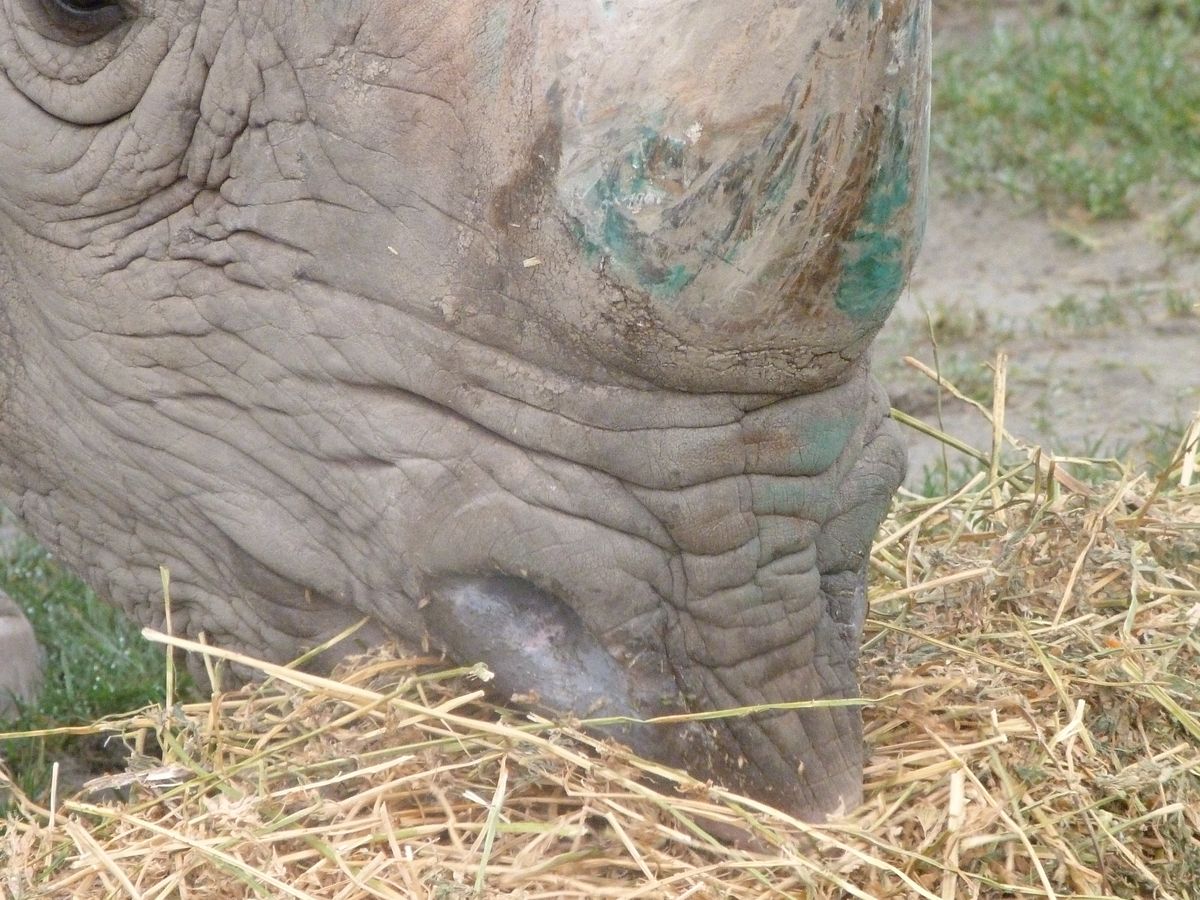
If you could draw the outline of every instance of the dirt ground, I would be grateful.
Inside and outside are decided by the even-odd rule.
[[[971,396],[991,405],[992,361],[1001,349],[1009,356],[1006,420],[1010,433],[1063,455],[1117,456],[1140,468],[1166,464],[1189,422],[1200,413],[1200,187],[1193,185],[1167,197],[1133,197],[1138,219],[1098,225],[1024,206],[1004,196],[961,196],[944,190],[935,153],[926,240],[911,282],[875,346],[875,371],[891,392],[894,405],[987,452],[991,428],[977,412],[944,394],[940,411],[934,382],[901,361],[908,354],[934,367]],[[935,0],[935,73],[941,48],[977,46],[997,23],[1019,24],[1029,10],[1025,4],[1001,0],[985,5],[965,0]],[[942,471],[943,445],[905,428],[910,448],[909,486],[920,490],[932,470]],[[949,454],[950,473],[966,459]]]
[[[1007,417],[1010,432],[1061,454],[1119,455],[1139,464],[1162,462],[1200,406],[1200,255],[1191,241],[1164,241],[1163,226],[1169,211],[1139,220],[1079,230],[1049,221],[1043,213],[1025,211],[1005,198],[952,197],[934,190],[925,245],[910,284],[876,346],[876,371],[889,389],[896,407],[933,423],[938,419],[937,390],[932,381],[900,361],[907,354],[934,366],[933,330],[941,372],[972,396],[990,403],[992,374],[989,365],[1001,349],[1009,355]],[[988,424],[965,404],[943,396],[942,429],[985,451],[991,438]],[[921,486],[928,466],[941,463],[941,445],[910,431],[910,486]]]

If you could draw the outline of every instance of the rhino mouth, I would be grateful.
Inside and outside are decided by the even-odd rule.
[[[704,683],[711,673],[689,672],[686,661],[678,668],[669,661],[670,648],[631,655],[619,647],[609,648],[567,603],[523,578],[498,573],[475,576],[460,575],[434,580],[422,604],[422,616],[431,638],[459,663],[484,662],[493,673],[488,692],[500,702],[548,715],[581,719],[591,732],[629,746],[637,755],[689,771],[706,773],[714,782],[813,820],[857,805],[861,798],[862,740],[856,707],[795,711],[785,703],[756,712],[716,708],[712,698],[722,690]],[[704,712],[704,716],[678,721],[676,715]],[[824,694],[832,689],[824,684],[814,692]],[[655,721],[669,715],[674,721]]]
[[[525,476],[520,499],[506,491],[465,496],[456,513],[427,520],[407,588],[429,638],[460,664],[483,662],[494,672],[493,695],[553,714],[615,720],[599,730],[649,758],[711,778],[722,786],[812,820],[858,804],[864,756],[855,666],[865,611],[866,553],[904,467],[903,450],[880,388],[861,370],[853,380],[818,394],[758,405],[712,435],[684,429],[686,441],[634,453],[655,431],[588,429],[593,442],[608,440],[618,452],[579,465],[561,445],[513,458],[518,472],[549,477],[540,493],[529,492],[534,479]],[[583,417],[559,416],[551,435],[564,440]],[[505,469],[488,469],[505,486]]]

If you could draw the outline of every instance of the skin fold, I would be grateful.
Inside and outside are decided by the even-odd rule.
[[[149,625],[162,626],[158,566],[170,566],[175,632],[284,661],[365,617],[370,624],[324,659],[390,638],[492,666],[500,691],[561,712],[631,717],[854,696],[868,547],[905,465],[883,389],[869,377],[867,349],[908,276],[923,225],[928,113],[927,0],[656,0],[305,0],[135,0],[83,14],[66,0],[0,0],[0,501],[100,593]],[[669,728],[629,723],[613,734],[646,753],[815,819],[859,802],[863,756],[859,711],[845,706],[768,712]]]

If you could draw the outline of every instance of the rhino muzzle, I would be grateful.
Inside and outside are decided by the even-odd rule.
[[[868,347],[899,293],[921,238],[928,138],[928,0],[546,0],[542,3],[358,0],[102,4],[98,15],[43,0],[6,0],[0,21],[0,499],[101,594],[149,624],[160,624],[159,565],[170,566],[176,630],[284,661],[367,616],[366,644],[387,635],[493,668],[499,693],[552,711],[627,719],[608,733],[641,751],[815,819],[858,802],[864,756],[854,671],[864,615],[867,552],[906,463],[883,390],[869,376]],[[642,724],[661,715],[753,707],[755,711],[678,726]]]

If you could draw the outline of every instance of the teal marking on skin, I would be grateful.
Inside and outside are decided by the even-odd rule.
[[[776,515],[790,518],[802,514],[805,519],[823,521],[829,517],[833,506],[828,487],[821,487],[808,477],[778,476],[766,476],[761,479],[753,479],[751,500],[752,510],[756,515]]]
[[[919,4],[913,11],[910,18],[907,40],[908,44],[907,50],[911,54],[917,53],[924,35],[924,21]]]
[[[844,418],[825,419],[825,417],[803,421],[797,431],[798,448],[791,460],[798,475],[816,475],[829,470],[843,453],[855,429],[856,422],[852,419]]]
[[[794,184],[796,175],[796,167],[798,155],[802,148],[802,142],[797,141],[776,173],[768,182],[764,194],[764,201],[759,209],[763,216],[770,215],[780,208]]]
[[[904,263],[905,242],[896,227],[896,221],[908,208],[912,199],[910,167],[911,148],[901,119],[908,104],[903,94],[897,102],[881,154],[881,162],[870,186],[862,215],[851,239],[844,245],[842,255],[842,274],[835,296],[837,309],[856,319],[876,319],[887,315],[902,289],[905,274]]]
[[[598,221],[575,222],[571,233],[592,263],[603,257],[619,273],[632,277],[638,286],[657,296],[675,297],[695,279],[696,273],[683,264],[670,265],[656,258],[660,255],[653,238],[639,230],[634,213],[644,206],[662,202],[668,196],[656,182],[659,178],[672,176],[684,163],[686,146],[683,141],[661,136],[654,129],[642,128],[637,143],[606,175],[595,182],[587,195],[587,204],[600,213]]]
[[[603,246],[607,256],[620,265],[636,272],[642,261],[642,235],[613,200],[608,200],[605,206],[602,239]]]
[[[855,240],[861,256],[844,267],[835,300],[837,307],[848,315],[860,319],[875,317],[893,304],[903,285],[904,277],[903,266],[899,259],[903,245],[898,238],[876,233]]]
[[[872,18],[879,19],[882,14],[882,0],[870,0],[869,5],[869,13]],[[837,5],[840,10],[844,11],[857,8],[861,5],[862,0],[837,0]]]
[[[902,139],[900,145],[880,169],[873,182],[870,190],[862,219],[866,224],[880,228],[887,226],[893,218],[907,206],[910,198],[910,176],[907,149]]]
[[[583,251],[589,263],[594,263],[599,259],[602,249],[600,245],[590,240],[582,223],[573,220],[570,226],[570,231],[573,238]]]
[[[662,278],[650,287],[653,292],[668,296],[676,296],[690,284],[695,279],[695,273],[689,272],[684,265],[676,265],[668,270]]]

